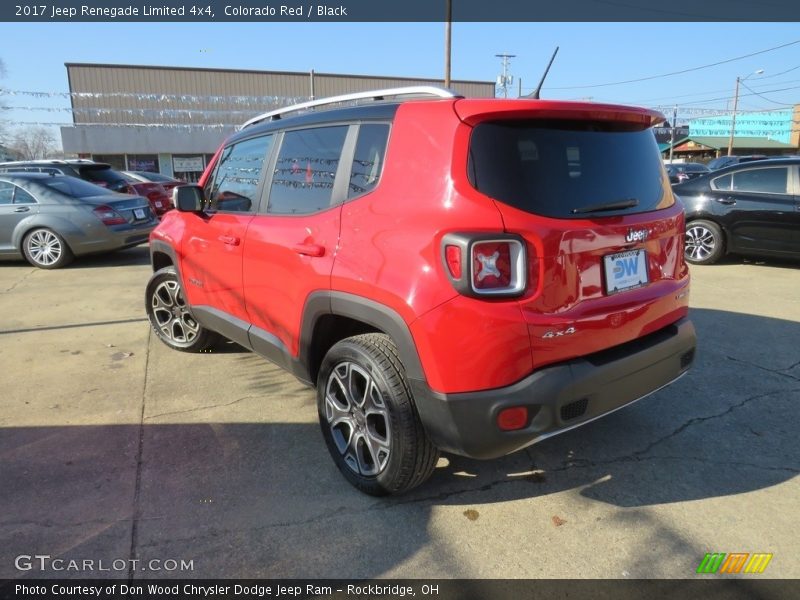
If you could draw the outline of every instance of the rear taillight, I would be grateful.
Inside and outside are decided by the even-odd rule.
[[[106,205],[101,205],[93,210],[93,213],[107,226],[118,225],[127,223],[126,219],[112,208]]]
[[[483,234],[446,234],[443,240],[443,260],[452,283],[461,294],[473,296],[516,296],[524,292],[527,284],[527,271],[526,246],[521,238],[505,234],[490,236]]]

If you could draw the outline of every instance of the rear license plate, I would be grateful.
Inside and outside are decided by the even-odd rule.
[[[604,265],[606,289],[607,294],[612,294],[622,291],[643,286],[648,283],[647,258],[644,248],[610,255],[604,256]]]
[[[142,220],[146,218],[146,214],[145,209],[139,208],[137,208],[133,210],[134,216],[137,220]]]

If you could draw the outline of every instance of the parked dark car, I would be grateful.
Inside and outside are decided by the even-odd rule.
[[[742,163],[768,159],[766,155],[753,154],[755,155],[727,156],[721,156],[710,161],[707,165],[709,170],[714,171],[730,166]]]
[[[675,163],[666,165],[665,166],[671,184],[675,184],[683,182],[709,172],[709,168],[700,163]]]
[[[695,264],[712,264],[727,253],[732,253],[790,258],[800,258],[800,158],[756,161],[744,163],[716,171],[672,187],[684,202],[686,214],[685,258]]]
[[[0,258],[18,259],[24,258],[34,266],[45,269],[55,269],[66,265],[76,256],[106,252],[134,246],[147,241],[149,234],[158,222],[146,198],[116,193],[74,177],[36,173],[0,173]]]
[[[79,158],[78,160],[41,160],[0,163],[0,172],[37,172],[77,177],[116,192],[142,196],[148,199],[155,214],[160,216],[172,208],[171,197],[161,185],[157,183],[139,181],[111,168],[109,164],[96,162]]]
[[[171,199],[173,188],[188,184],[186,182],[160,173],[141,171],[121,171],[126,175],[140,182],[148,182],[160,184],[165,190]]]

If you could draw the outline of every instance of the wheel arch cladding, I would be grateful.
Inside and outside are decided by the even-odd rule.
[[[349,336],[372,332],[386,334],[394,341],[407,376],[411,378],[424,380],[423,369],[409,328],[401,316],[391,308],[366,298],[342,292],[330,291],[319,291],[311,294],[306,302],[304,310],[300,341],[300,361],[306,365],[312,378],[316,379],[325,353],[335,343]]]

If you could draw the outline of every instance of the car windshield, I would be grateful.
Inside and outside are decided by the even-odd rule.
[[[486,122],[477,125],[472,133],[468,170],[470,181],[477,190],[500,201],[528,212],[550,217],[563,218],[592,213],[611,214],[643,212],[655,209],[672,200],[664,188],[662,178],[662,160],[651,129],[633,130],[624,124],[613,122],[529,120],[525,121]]]
[[[55,190],[65,195],[77,198],[83,198],[104,195],[108,195],[108,190],[102,187],[74,177],[61,176],[37,179],[36,182],[51,189]]]

